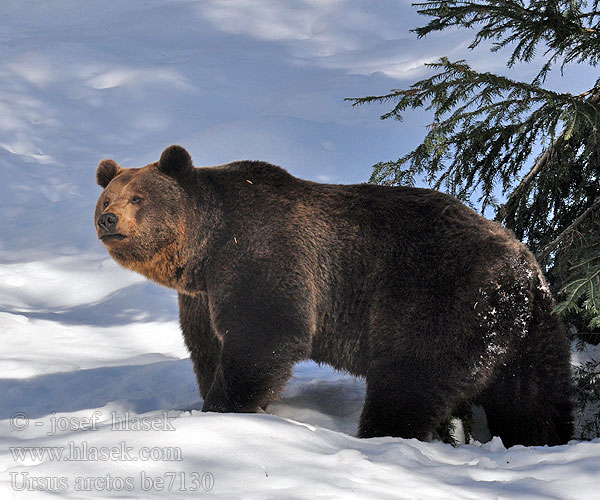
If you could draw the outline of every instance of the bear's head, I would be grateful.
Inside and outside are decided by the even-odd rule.
[[[136,271],[164,285],[175,286],[174,277],[180,274],[184,259],[185,215],[190,209],[190,200],[185,188],[195,170],[189,153],[182,147],[174,145],[164,149],[159,161],[140,168],[123,168],[111,159],[101,160],[96,171],[96,181],[103,189],[95,208],[95,225],[98,237],[105,246],[112,257],[123,266]]]

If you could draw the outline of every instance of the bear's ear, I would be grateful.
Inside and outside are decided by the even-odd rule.
[[[191,171],[193,168],[192,160],[190,155],[183,147],[176,145],[171,145],[165,149],[161,155],[158,166],[159,170],[167,175],[176,177],[181,174]]]
[[[160,160],[158,162],[158,170],[165,174],[175,177],[181,174],[191,171],[194,167],[192,164],[192,158],[186,150],[180,146],[174,144],[164,150],[160,156]]]
[[[101,187],[105,188],[110,182],[122,169],[118,164],[111,159],[105,159],[100,161],[96,170],[96,181]]]

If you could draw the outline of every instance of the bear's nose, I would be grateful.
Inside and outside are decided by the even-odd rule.
[[[103,230],[110,233],[114,230],[118,221],[118,216],[113,213],[104,213],[98,217],[97,222],[98,227]]]

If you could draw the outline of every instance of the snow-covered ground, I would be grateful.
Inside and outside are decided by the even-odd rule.
[[[353,437],[365,392],[363,382],[310,363],[299,364],[282,400],[270,406],[268,415],[202,415],[195,380],[178,328],[175,294],[118,267],[96,240],[91,217],[99,189],[93,182],[97,160],[111,156],[127,167],[154,161],[166,145],[179,142],[191,152],[198,166],[246,158],[272,161],[305,178],[330,182],[365,182],[373,163],[397,157],[420,138],[428,117],[417,113],[402,127],[376,120],[383,110],[376,107],[352,108],[343,98],[378,93],[403,86],[422,75],[421,63],[445,54],[463,58],[467,41],[462,34],[449,34],[421,42],[407,31],[421,22],[405,0],[297,0],[281,2],[241,0],[150,0],[126,2],[92,0],[0,1],[0,340],[0,498],[232,498],[593,499],[600,497],[600,440],[549,448],[504,448],[499,440],[459,447],[391,438],[360,440]],[[492,57],[485,63],[492,69],[502,63]]]

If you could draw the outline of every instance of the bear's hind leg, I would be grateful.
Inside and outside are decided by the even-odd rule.
[[[481,394],[480,398],[485,410],[491,435],[499,435],[507,447],[515,444],[530,445],[556,445],[566,443],[571,437],[573,428],[572,421],[572,386],[570,360],[570,347],[563,327],[559,320],[550,313],[552,305],[550,296],[540,296],[539,291],[534,303],[532,319],[527,332],[515,347],[513,359],[499,368],[491,385]]]
[[[554,363],[550,360],[545,360],[529,352],[523,358],[507,363],[499,372],[493,383],[478,398],[485,410],[489,429],[492,435],[501,437],[503,444],[507,447],[517,444],[528,446],[535,445],[552,445],[565,444],[572,436],[572,414],[570,371],[568,366],[559,360]]]
[[[569,343],[563,326],[558,318],[551,313],[554,303],[539,269],[531,257],[529,261],[511,260],[508,267],[496,275],[496,287],[488,287],[486,296],[487,306],[479,315],[484,321],[488,315],[487,331],[483,334],[489,338],[504,339],[499,345],[505,353],[503,359],[489,358],[494,365],[490,381],[478,398],[485,409],[490,432],[501,437],[505,446],[520,445],[554,445],[566,443],[572,435],[572,390]]]
[[[433,376],[428,366],[431,361],[412,358],[400,360],[383,360],[371,362],[367,376],[367,392],[364,406],[359,425],[359,437],[389,436],[427,440],[431,439],[441,422],[450,416],[452,410],[461,400],[457,388],[446,383],[447,379]]]

